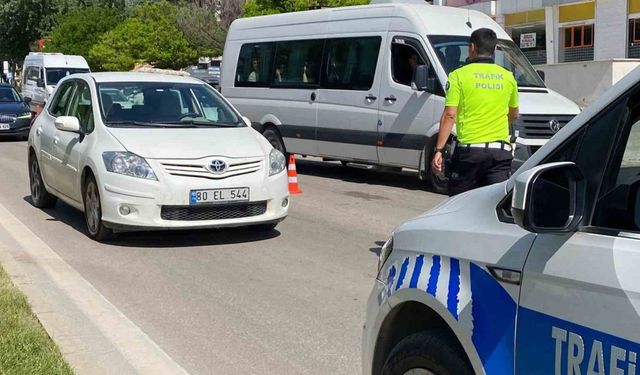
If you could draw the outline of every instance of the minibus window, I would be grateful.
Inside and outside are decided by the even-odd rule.
[[[392,75],[395,82],[403,85],[410,86],[412,80],[415,67],[419,65],[425,65],[426,63],[418,51],[416,51],[411,45],[394,43],[392,46],[392,58],[391,62],[392,66]]]
[[[236,78],[235,82],[237,87],[268,87],[271,80],[271,75],[274,47],[274,43],[250,43],[242,46],[240,52],[236,72]]]
[[[314,86],[319,84],[320,68],[320,64],[324,40],[298,40],[298,41],[276,42],[275,64],[273,76],[273,86],[290,87],[297,87]]]
[[[359,38],[344,38],[327,40],[325,47],[325,53],[323,69],[323,87],[330,89],[355,90],[365,91],[370,90],[373,84],[377,64],[381,41],[381,37],[361,37]]]

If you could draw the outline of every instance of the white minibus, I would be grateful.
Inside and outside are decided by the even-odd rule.
[[[514,168],[521,164],[580,111],[576,104],[545,87],[544,81],[504,30],[486,14],[465,9],[429,5],[421,0],[373,0],[370,5],[325,9],[239,19],[232,24],[228,33],[223,57],[221,87],[223,93],[275,147],[284,152],[314,156],[358,164],[417,169],[420,177],[430,180],[435,191],[446,192],[446,178],[433,175],[429,168],[444,102],[444,94],[448,73],[464,64],[468,56],[468,44],[471,31],[484,27],[493,29],[499,37],[495,62],[513,72],[519,84],[521,116],[512,130],[516,144]],[[427,66],[430,84],[421,88],[412,84],[415,66]]]
[[[22,91],[22,97],[31,99],[30,104],[33,111],[37,111],[39,107],[42,108],[59,81],[63,78],[71,74],[78,73],[85,73],[90,71],[89,65],[84,57],[75,55],[66,55],[59,53],[30,52],[25,58],[23,68]]]

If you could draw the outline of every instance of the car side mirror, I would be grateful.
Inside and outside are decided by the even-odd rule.
[[[33,99],[29,97],[25,97],[24,96],[23,101],[25,104],[29,104],[32,100]]]
[[[538,70],[536,71],[537,73],[543,81],[544,83],[546,75],[546,73],[545,72],[541,70]]]
[[[428,65],[417,65],[414,71],[411,84],[412,89],[416,91],[424,91],[435,92],[435,77],[431,77]]]
[[[58,130],[63,131],[76,133],[80,133],[80,124],[78,118],[73,116],[60,116],[55,119],[55,126]]]
[[[44,82],[42,78],[38,78],[37,82],[36,80],[37,87],[39,87],[44,88],[45,86]]]
[[[521,174],[517,177],[514,185],[512,197],[512,212],[515,222],[525,230],[536,233],[567,233],[574,232],[578,227],[584,215],[584,204],[586,188],[586,181],[582,173],[574,162],[559,162],[540,165]]]

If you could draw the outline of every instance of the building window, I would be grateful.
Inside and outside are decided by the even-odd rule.
[[[560,62],[593,61],[594,53],[594,24],[588,24],[586,25],[582,25],[566,27],[562,29],[563,41],[563,47],[560,52]]]
[[[582,25],[569,27],[564,28],[564,48],[570,48],[593,47],[593,25]]]
[[[628,26],[628,46],[627,57],[632,58],[640,58],[640,17],[635,19],[630,19]]]

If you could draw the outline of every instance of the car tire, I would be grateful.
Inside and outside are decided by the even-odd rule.
[[[474,373],[461,347],[455,340],[450,333],[439,330],[433,330],[413,334],[400,341],[394,348],[388,357],[382,371],[382,375],[473,375]]]
[[[279,133],[276,129],[270,127],[265,130],[264,129],[263,135],[271,144],[274,148],[281,152],[286,156],[288,156],[282,139]]]
[[[427,179],[429,182],[433,192],[440,194],[448,194],[448,185],[449,179],[445,175],[447,171],[445,169],[444,171],[445,165],[443,162],[443,173],[437,176],[432,172],[431,167],[432,160],[433,156],[433,150],[435,149],[437,142],[437,134],[432,137],[426,150],[428,154],[426,168]],[[450,139],[445,147],[449,156],[452,146],[451,140]]]
[[[99,189],[94,177],[92,176],[88,176],[85,181],[83,192],[84,210],[85,222],[88,236],[92,239],[100,242],[110,240],[113,236],[113,231],[105,226],[102,220],[102,207]]]
[[[46,189],[40,170],[39,164],[36,156],[32,153],[29,154],[29,176],[31,197],[32,203],[35,207],[42,208],[50,208],[54,206],[57,200],[57,198],[49,193]]]

